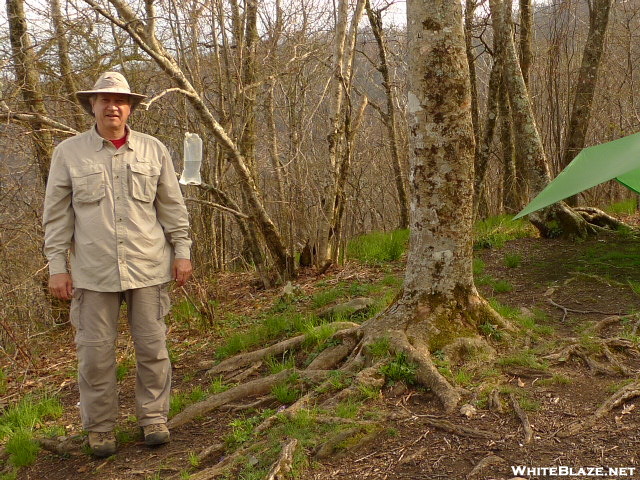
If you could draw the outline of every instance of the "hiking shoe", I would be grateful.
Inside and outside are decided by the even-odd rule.
[[[142,427],[143,431],[145,444],[149,446],[159,445],[167,443],[170,441],[170,433],[165,423],[161,423],[159,424],[153,424]]]
[[[90,448],[94,456],[99,457],[108,457],[116,453],[116,439],[114,434],[112,431],[106,432],[96,432],[90,431],[88,434],[88,439]]]

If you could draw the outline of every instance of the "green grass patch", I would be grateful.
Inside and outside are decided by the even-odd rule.
[[[272,386],[271,393],[276,400],[282,404],[288,405],[293,403],[301,397],[302,392],[292,381],[288,381]]]
[[[9,463],[16,467],[28,466],[34,462],[40,449],[39,445],[33,440],[34,432],[44,421],[58,418],[62,415],[63,409],[58,399],[44,395],[41,399],[30,395],[26,395],[16,404],[6,410],[0,419],[0,441],[6,440],[5,449],[9,456]]]
[[[217,348],[215,356],[219,359],[223,359],[259,346],[264,346],[265,342],[271,341],[281,336],[302,331],[305,325],[309,323],[309,319],[301,314],[296,312],[286,312],[282,314],[272,314],[266,315],[257,320],[261,322],[245,331],[230,336],[225,344]]]
[[[190,390],[184,391],[173,392],[170,399],[169,418],[173,417],[190,405],[205,400],[208,396],[225,391],[232,387],[232,385],[225,383],[221,376],[211,382],[209,386],[205,389],[201,386],[197,386]]]
[[[188,299],[184,298],[175,303],[172,307],[171,312],[171,317],[173,321],[179,324],[185,325],[190,328],[192,324],[194,324],[199,327],[203,327],[209,325],[195,306]]]
[[[506,254],[503,260],[505,265],[509,268],[516,268],[520,266],[522,261],[522,256],[518,254]]]
[[[347,293],[346,289],[342,286],[337,286],[337,287],[315,293],[311,298],[311,306],[315,309],[323,307],[328,305],[334,302],[339,298],[345,297]]]
[[[253,432],[256,426],[260,424],[265,419],[275,413],[275,411],[268,409],[257,415],[244,417],[243,417],[232,420],[229,424],[231,430],[224,438],[225,447],[230,450],[238,447],[253,437]]]
[[[347,244],[347,258],[355,260],[367,264],[377,265],[398,260],[402,257],[407,248],[409,236],[409,230],[397,230],[392,232],[374,232],[354,238]]]
[[[461,369],[454,373],[453,377],[456,384],[463,386],[469,386],[473,379],[473,374],[467,370]]]
[[[637,208],[637,202],[636,198],[630,198],[630,199],[619,202],[614,203],[604,208],[604,211],[610,214],[628,214],[630,215],[636,212]]]
[[[117,363],[116,369],[116,378],[118,382],[122,381],[129,373],[134,364],[134,360],[129,355]]]
[[[501,358],[497,360],[497,364],[504,367],[513,366],[518,366],[543,371],[548,369],[548,365],[546,362],[539,360],[531,350],[525,349],[518,352],[512,353],[512,354]]]
[[[366,347],[368,354],[376,358],[382,358],[386,357],[390,355],[390,341],[387,337],[383,337],[377,339]]]
[[[335,408],[335,413],[337,417],[343,418],[352,419],[356,418],[362,403],[356,401],[352,399],[347,400],[339,403]]]
[[[281,358],[277,358],[270,356],[265,359],[265,364],[269,370],[270,374],[276,374],[284,370],[295,368],[295,357],[291,354],[284,353]]]
[[[508,241],[520,238],[531,237],[534,233],[533,228],[528,220],[521,218],[522,219],[513,220],[511,215],[502,215],[482,220],[477,222],[474,227],[474,248],[478,249],[487,248],[501,248]]]
[[[395,358],[380,367],[380,371],[386,378],[390,382],[394,382],[403,381],[408,384],[416,384],[416,379],[415,375],[418,367],[413,363],[409,362],[405,354],[402,352],[395,355]]]
[[[474,258],[473,260],[472,267],[473,275],[475,276],[479,276],[483,274],[485,270],[486,266],[485,262],[482,259],[478,258]]]
[[[631,379],[626,379],[610,384],[606,389],[607,393],[612,394],[614,394],[626,386],[634,382],[636,380],[635,379]]]

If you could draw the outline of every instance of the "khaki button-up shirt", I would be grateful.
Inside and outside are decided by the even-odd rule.
[[[100,137],[95,128],[61,142],[54,151],[46,190],[43,222],[45,230],[45,254],[49,262],[50,275],[67,272],[67,251],[70,251],[71,272],[74,287],[103,292],[121,291],[160,284],[172,280],[171,265],[174,258],[190,259],[190,246],[188,216],[168,150],[162,143],[153,137],[128,129],[128,141],[117,150],[111,142]]]

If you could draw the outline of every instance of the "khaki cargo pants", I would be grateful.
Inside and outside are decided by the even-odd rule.
[[[106,432],[114,429],[118,413],[115,345],[118,332],[118,319],[121,305],[123,301],[127,304],[129,329],[133,340],[136,355],[137,373],[135,390],[137,419],[140,426],[166,422],[169,408],[171,375],[171,367],[166,346],[166,327],[164,318],[170,307],[169,296],[165,284],[119,292],[99,292],[76,288],[71,305],[71,320],[76,330],[75,340],[78,360],[78,376],[80,396],[80,410],[83,427],[87,431]]]

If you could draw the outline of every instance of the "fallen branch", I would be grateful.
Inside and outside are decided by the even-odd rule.
[[[523,443],[526,445],[530,443],[533,438],[533,431],[527,415],[521,407],[514,393],[510,393],[510,397],[513,408],[520,420],[522,424],[524,432],[524,438]]]

